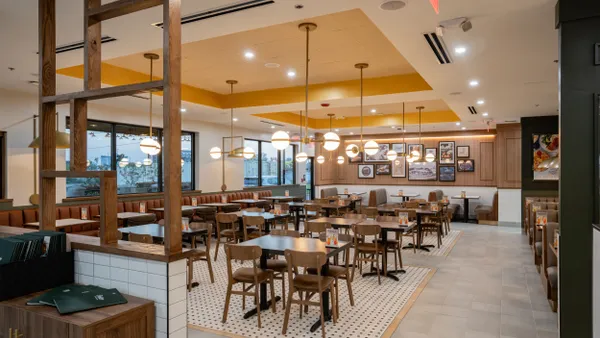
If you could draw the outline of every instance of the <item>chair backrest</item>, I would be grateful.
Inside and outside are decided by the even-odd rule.
[[[331,227],[330,223],[320,222],[312,222],[310,221],[305,224],[305,234],[308,235],[312,235],[312,233],[319,233],[317,234],[325,233],[327,228]]]
[[[258,269],[257,260],[261,257],[262,253],[262,249],[258,246],[248,246],[229,244],[225,244],[225,250],[227,258],[227,263],[228,275],[230,282],[233,280],[233,276],[232,261],[237,260],[244,262],[245,261],[251,260],[253,263],[254,276],[257,277]]]
[[[325,188],[321,189],[321,192],[320,197],[323,198],[328,197],[337,196],[338,192],[337,187],[332,187],[328,188]]]
[[[314,202],[318,204],[328,204],[330,203],[330,199],[326,198],[322,198],[318,199],[314,199]]]
[[[404,203],[404,207],[408,209],[415,209],[419,207],[419,202],[416,200],[409,200],[411,201],[407,201]]]
[[[147,234],[142,234],[130,233],[129,236],[129,241],[134,242],[140,243],[153,244],[153,240],[151,235]]]
[[[206,250],[209,251],[211,247],[211,242],[213,226],[212,224],[208,223],[193,222],[188,226],[193,230],[206,230],[207,232],[205,239],[206,237]]]
[[[429,191],[428,197],[428,201],[431,202],[436,202],[442,200],[443,196],[443,192],[444,191],[437,189],[430,192]]]
[[[244,209],[244,211],[251,212],[264,212],[264,209],[263,208],[255,207],[252,207]]]
[[[239,217],[235,214],[218,213],[217,215],[216,213],[216,219],[217,223],[224,224],[232,224],[236,222],[238,218]]]
[[[378,221],[385,222],[399,222],[399,217],[386,215],[384,216],[377,216],[376,220]]]
[[[264,232],[265,221],[263,216],[243,216],[243,227],[244,241],[248,240],[248,232],[247,228],[251,226],[257,226],[260,234]]]
[[[284,254],[287,262],[289,272],[294,270],[290,268],[296,267],[313,268],[317,270],[319,276],[321,268],[327,261],[327,256],[325,252],[319,251],[308,252],[306,251],[298,251],[286,249]]]
[[[322,206],[318,204],[309,204],[305,205],[305,211],[316,212],[320,212],[322,210]]]
[[[375,219],[378,215],[378,212],[377,207],[367,207],[363,206],[362,208],[361,206],[361,214],[364,214],[369,218]]]
[[[400,212],[407,212],[409,220],[413,220],[416,219],[417,214],[415,209],[396,209],[395,213],[397,217],[398,216]],[[451,212],[450,209],[449,211]]]
[[[362,214],[346,213],[344,216],[344,218],[351,219],[366,219],[367,217],[367,215],[366,214]]]
[[[290,208],[289,209],[289,204],[287,203],[279,203],[274,205],[276,206],[278,205],[281,211],[287,213],[289,212]]]
[[[284,236],[298,238],[300,237],[300,231],[281,229],[272,229],[270,232],[271,235],[276,236]]]
[[[379,225],[369,224],[356,224],[352,226],[354,234],[364,237],[365,236],[376,236],[376,240],[381,232],[381,228]]]

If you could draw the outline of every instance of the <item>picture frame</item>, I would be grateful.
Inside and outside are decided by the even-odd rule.
[[[408,181],[437,181],[437,162],[414,162],[408,164]]]
[[[559,179],[559,168],[554,168],[551,166],[545,166],[541,163],[547,163],[559,159],[559,134],[532,134],[533,164],[533,181],[555,181]]]
[[[353,158],[348,157],[348,164],[353,164],[362,163],[363,161],[363,152],[359,152],[358,155]]]
[[[455,159],[455,142],[453,141],[440,141],[438,146],[439,150],[439,163],[442,164],[455,164],[456,160]]]
[[[454,166],[439,166],[439,181],[442,182],[455,182],[456,178],[456,167]]]
[[[470,146],[456,146],[456,157],[459,158],[469,158],[470,156]]]
[[[391,176],[395,178],[406,178],[406,157],[404,156],[398,156],[396,160],[392,161],[391,166],[392,164]]]
[[[413,150],[417,150],[422,155],[420,156],[424,156],[424,152],[423,154],[424,149],[424,145],[422,144],[408,144],[407,147],[407,153],[405,154],[409,155],[411,154]]]
[[[475,163],[473,159],[462,159],[457,161],[457,164],[458,172],[474,172],[475,170]]]
[[[403,154],[406,154],[406,143],[392,143],[390,149],[396,151],[396,152],[398,155],[399,156]]]
[[[390,144],[388,143],[380,143],[379,145],[378,143],[379,149],[376,154],[372,155],[365,154],[364,162],[366,163],[373,162],[386,162],[388,161],[387,156],[387,154],[390,149]]]
[[[387,163],[385,164],[376,164],[375,170],[376,174],[377,175],[391,175],[391,164]]]
[[[361,179],[373,179],[375,178],[375,174],[374,165],[372,164],[360,164],[356,167],[358,167],[358,178]]]
[[[435,159],[436,162],[438,157],[437,154],[437,148],[425,148],[425,155],[426,157],[429,153],[433,154],[433,155]]]

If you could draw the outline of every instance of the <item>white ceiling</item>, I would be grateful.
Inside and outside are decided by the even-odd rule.
[[[443,99],[469,129],[486,127],[486,122],[482,116],[472,116],[467,108],[481,98],[487,102],[482,106],[477,106],[480,113],[487,112],[495,124],[526,116],[557,115],[558,101],[557,63],[552,62],[558,58],[558,38],[554,26],[554,0],[507,0],[499,1],[463,0],[441,1],[439,15],[435,14],[427,0],[407,0],[407,6],[400,11],[388,12],[379,9],[380,0],[276,0],[276,4],[183,26],[183,42],[190,42],[356,8],[360,8],[377,26],[407,60],[432,87],[434,91],[365,97],[365,106],[410,101]],[[5,46],[0,62],[0,87],[10,89],[37,93],[37,88],[26,82],[37,78],[37,0],[5,0],[0,3],[0,39]],[[102,59],[108,59],[162,47],[162,31],[149,24],[161,21],[161,8],[155,8],[102,23],[103,34],[115,37],[119,40],[102,46]],[[439,65],[422,36],[424,32],[434,31],[438,22],[461,16],[470,17],[474,28],[466,34],[457,28],[447,30],[444,36],[445,43],[452,52],[459,45],[468,47],[464,56],[452,56],[454,63],[449,65]],[[82,0],[57,0],[58,21],[57,46],[83,39]],[[236,109],[236,115],[244,126],[264,131],[270,128],[249,114],[282,111],[295,111],[303,109],[304,103]],[[184,102],[187,111],[182,118],[229,124],[229,117],[222,110]],[[231,3],[233,0],[182,0],[182,11],[184,15]],[[144,114],[148,101],[132,98],[123,98],[102,101],[107,105]],[[57,55],[58,68],[81,64],[83,59],[81,50]],[[82,85],[80,80],[58,76],[58,93],[81,90]],[[332,107],[354,107],[358,105],[358,98],[331,100]],[[460,127],[453,124],[424,125],[423,130],[455,130]],[[468,81],[476,78],[480,83],[478,88],[469,88]],[[383,128],[365,128],[366,132],[383,132]],[[320,102],[311,102],[309,108],[318,109]],[[304,8],[300,10],[293,8],[297,4],[303,4]],[[359,130],[344,129],[343,134]],[[288,130],[298,129],[287,125]]]

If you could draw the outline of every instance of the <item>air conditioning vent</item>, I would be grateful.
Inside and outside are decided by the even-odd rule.
[[[473,115],[477,115],[478,113],[475,107],[473,106],[468,106],[468,108],[471,114]]]
[[[56,54],[58,54],[84,48],[84,41],[80,41],[78,42],[72,43],[60,46],[56,48]],[[101,43],[103,44],[115,41],[117,41],[117,39],[109,36],[103,36],[101,39]]]
[[[262,120],[259,122],[269,125],[279,127],[284,127],[284,125],[282,124],[275,123],[263,120]]]
[[[428,44],[432,50],[440,64],[449,64],[454,62],[450,59],[450,54],[445,45],[442,38],[438,36],[434,31],[430,33],[425,33],[424,36]]]
[[[249,1],[244,1],[231,4],[216,8],[193,14],[182,17],[181,22],[182,25],[204,20],[216,17],[241,11],[273,4],[276,2],[272,0],[251,0]],[[163,21],[158,23],[152,24],[153,26],[163,28]]]

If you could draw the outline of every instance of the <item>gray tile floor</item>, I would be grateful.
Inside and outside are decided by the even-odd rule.
[[[405,264],[438,268],[433,277],[394,333],[393,338],[557,338],[557,316],[550,309],[538,274],[533,263],[531,250],[519,228],[455,223],[452,228],[463,230],[464,234],[447,258],[413,255],[404,255]],[[221,336],[196,330],[188,329],[188,338],[215,338]]]

